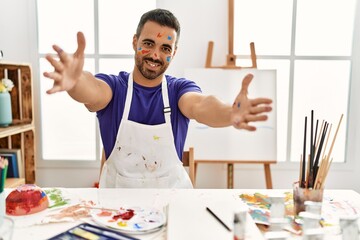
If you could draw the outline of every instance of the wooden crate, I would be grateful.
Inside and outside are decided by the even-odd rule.
[[[0,79],[6,77],[12,80],[14,84],[14,87],[10,93],[11,96],[13,121],[11,125],[7,127],[0,127],[0,148],[6,148],[10,149],[20,148],[22,151],[22,159],[24,159],[25,175],[25,183],[35,183],[35,133],[33,107],[32,75],[31,66],[28,64],[21,64],[0,62]]]

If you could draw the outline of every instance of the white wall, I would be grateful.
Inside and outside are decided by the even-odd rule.
[[[179,1],[159,0],[157,6],[161,8],[166,8],[174,12],[182,25],[182,29],[178,52],[167,73],[177,76],[183,76],[185,68],[204,66],[208,41],[214,41],[213,65],[225,65],[227,51],[227,0],[183,0]],[[35,0],[0,0],[0,48],[4,53],[6,61],[21,62],[29,62],[33,65],[34,84],[35,92],[38,92],[39,84],[36,76],[39,76],[36,49],[36,32],[34,27],[36,22],[35,9]],[[360,87],[360,68],[353,67],[353,80],[351,90],[347,160],[349,164],[345,167],[340,164],[333,164],[327,182],[327,188],[338,188],[353,189],[360,192],[360,165],[358,160],[360,156],[360,131],[357,125],[360,112],[359,102],[360,98],[356,92]],[[94,168],[84,169],[76,169],[70,168],[37,168],[37,185],[42,186],[89,187],[98,177],[99,169]],[[238,165],[235,168],[235,188],[265,188],[265,181],[262,166]],[[221,165],[200,165],[198,169],[197,187],[204,188],[226,188],[226,167]],[[298,175],[298,165],[279,163],[272,166],[273,188],[289,188]],[[360,18],[356,20],[357,30],[355,43],[360,43]],[[354,58],[354,66],[360,66],[360,54]],[[354,45],[356,53],[360,53],[360,44]],[[39,105],[39,101],[35,93],[35,107]],[[35,115],[39,117],[39,113],[35,108]],[[360,6],[356,6],[360,12]],[[39,127],[38,120],[36,126]]]
[[[29,21],[34,13],[28,10],[33,9],[35,1],[33,0],[26,1],[24,0],[0,0],[0,50],[2,50],[4,54],[4,60],[10,61],[21,62],[30,62],[33,60],[32,55],[32,47],[34,43],[30,32],[35,22]]]
[[[168,9],[173,12],[178,19],[181,25],[181,34],[177,53],[167,73],[176,76],[183,76],[185,68],[201,67],[205,67],[205,62],[208,44],[209,41],[214,41],[213,64],[214,66],[225,65],[226,61],[227,46],[228,24],[228,16],[227,1],[223,0],[183,0],[180,1],[157,0],[157,7]]]

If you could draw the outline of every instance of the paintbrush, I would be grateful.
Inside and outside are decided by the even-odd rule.
[[[343,114],[342,114],[339,121],[336,131],[334,135],[332,143],[328,153],[322,161],[322,163],[319,169],[319,173],[317,174],[316,179],[315,185],[316,189],[320,189],[324,188],[325,180],[328,174],[328,172],[330,168],[330,166],[333,160],[333,158],[331,158],[331,161],[329,161],[335,141],[337,137],[338,131],[342,122]]]
[[[307,117],[305,117],[304,135],[303,154],[302,157],[303,157],[302,166],[302,168],[300,168],[301,174],[300,172],[301,179],[300,183],[299,183],[302,188],[306,187],[305,186],[305,178],[306,162],[306,143],[307,127]]]
[[[314,147],[313,143],[314,141],[313,137],[314,131],[313,133],[314,117],[314,112],[315,111],[311,110],[311,120],[310,141],[310,157],[308,166],[309,166],[308,176],[307,187],[312,189],[314,180],[313,177],[313,173],[314,155]]]
[[[314,163],[313,178],[316,179],[317,174],[319,166],[320,155],[322,150],[323,145],[326,135],[328,125],[326,122],[322,133],[320,138],[318,139],[321,139],[319,145],[315,159]]]

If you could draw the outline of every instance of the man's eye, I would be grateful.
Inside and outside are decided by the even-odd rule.
[[[151,47],[152,45],[152,43],[148,42],[144,42],[143,44],[148,47]]]
[[[170,48],[163,48],[163,51],[167,53],[171,53],[172,52]]]

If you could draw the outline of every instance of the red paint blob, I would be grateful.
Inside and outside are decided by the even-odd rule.
[[[115,220],[118,220],[119,218],[123,220],[130,220],[134,215],[134,210],[131,209],[127,209],[126,212],[113,216],[114,221]]]

